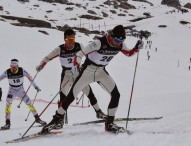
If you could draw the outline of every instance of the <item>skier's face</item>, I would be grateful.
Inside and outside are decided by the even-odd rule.
[[[11,71],[14,73],[16,73],[18,70],[18,66],[9,66],[11,67]]]
[[[73,49],[74,48],[75,40],[75,35],[68,35],[70,36],[66,36],[65,40],[65,44],[68,50],[69,49]]]
[[[122,44],[124,40],[121,40],[115,37],[112,37],[112,45],[117,48],[119,48],[121,44]]]

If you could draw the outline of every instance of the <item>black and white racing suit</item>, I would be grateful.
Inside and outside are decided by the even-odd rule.
[[[83,56],[86,56],[86,59],[82,66],[81,70],[79,75],[72,86],[70,91],[65,101],[62,106],[58,109],[57,113],[60,114],[65,114],[66,111],[68,107],[78,95],[82,89],[91,83],[96,82],[105,90],[111,95],[111,99],[109,104],[108,107],[108,116],[113,117],[115,116],[119,102],[120,94],[116,85],[114,81],[107,71],[105,70],[105,66],[107,66],[109,62],[113,59],[114,56],[121,52],[127,56],[131,56],[137,52],[137,50],[135,49],[129,50],[123,42],[118,49],[114,47],[109,44],[108,36],[104,36],[99,39],[94,41],[87,46],[82,50],[77,53],[77,56],[76,61],[79,65]]]
[[[5,107],[6,120],[10,120],[11,110],[12,103],[16,96],[17,97],[21,99],[23,98],[24,103],[26,104],[29,109],[33,114],[34,116],[37,115],[37,112],[35,108],[32,104],[32,103],[23,86],[24,80],[25,75],[34,87],[37,87],[29,73],[27,71],[20,67],[18,67],[18,69],[17,73],[14,73],[10,70],[12,69],[7,69],[0,77],[0,81],[4,79],[4,78],[8,78],[9,84],[9,89],[6,100],[6,109]]]

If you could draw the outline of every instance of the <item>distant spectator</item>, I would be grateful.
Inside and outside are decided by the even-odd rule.
[[[150,60],[150,55],[148,53],[147,58],[148,56],[148,60]]]
[[[0,86],[0,101],[2,101],[2,90]]]

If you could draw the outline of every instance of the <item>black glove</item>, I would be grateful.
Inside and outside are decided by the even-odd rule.
[[[138,40],[134,48],[138,50],[141,49],[143,49],[144,42],[142,40]]]
[[[37,91],[38,92],[42,90],[37,86],[35,88]]]
[[[36,71],[39,72],[43,69],[46,64],[45,62],[37,66],[36,67]]]

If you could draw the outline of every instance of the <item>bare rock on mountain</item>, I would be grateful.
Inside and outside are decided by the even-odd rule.
[[[186,25],[184,24],[190,24],[190,22],[182,20],[181,22],[180,20],[180,24]]]
[[[29,0],[17,0],[22,3],[29,2]]]
[[[152,6],[154,5],[152,3],[145,0],[132,0],[135,1],[148,3]]]
[[[164,25],[159,25],[158,27],[162,28],[166,28],[168,26]]]
[[[169,6],[178,8],[179,7],[182,5],[180,4],[179,0],[162,0],[161,4]]]
[[[191,9],[191,3],[188,3],[183,6],[186,8]]]
[[[0,17],[4,18],[5,19],[12,20],[16,20],[20,23],[12,23],[10,24],[18,26],[33,27],[38,27],[51,28],[51,24],[48,22],[41,20],[33,19],[23,18],[19,17],[11,16],[0,15]]]
[[[49,33],[43,30],[38,30],[38,32],[40,32],[46,35],[49,35]]]
[[[81,15],[80,18],[90,19],[94,20],[98,20],[103,19],[103,18],[95,16],[89,15]]]
[[[0,11],[3,11],[3,7],[1,5],[0,7]]]
[[[114,6],[115,9],[122,8],[127,10],[130,9],[135,9],[136,7],[130,4],[125,0],[115,1],[117,0],[108,0],[104,2],[105,5]]]
[[[97,13],[96,12],[92,10],[88,10],[87,12],[91,14],[93,14],[97,15]]]
[[[68,0],[38,0],[40,1],[52,3],[57,3],[64,4],[68,3]]]
[[[106,13],[102,11],[103,17],[107,17],[110,16]]]

